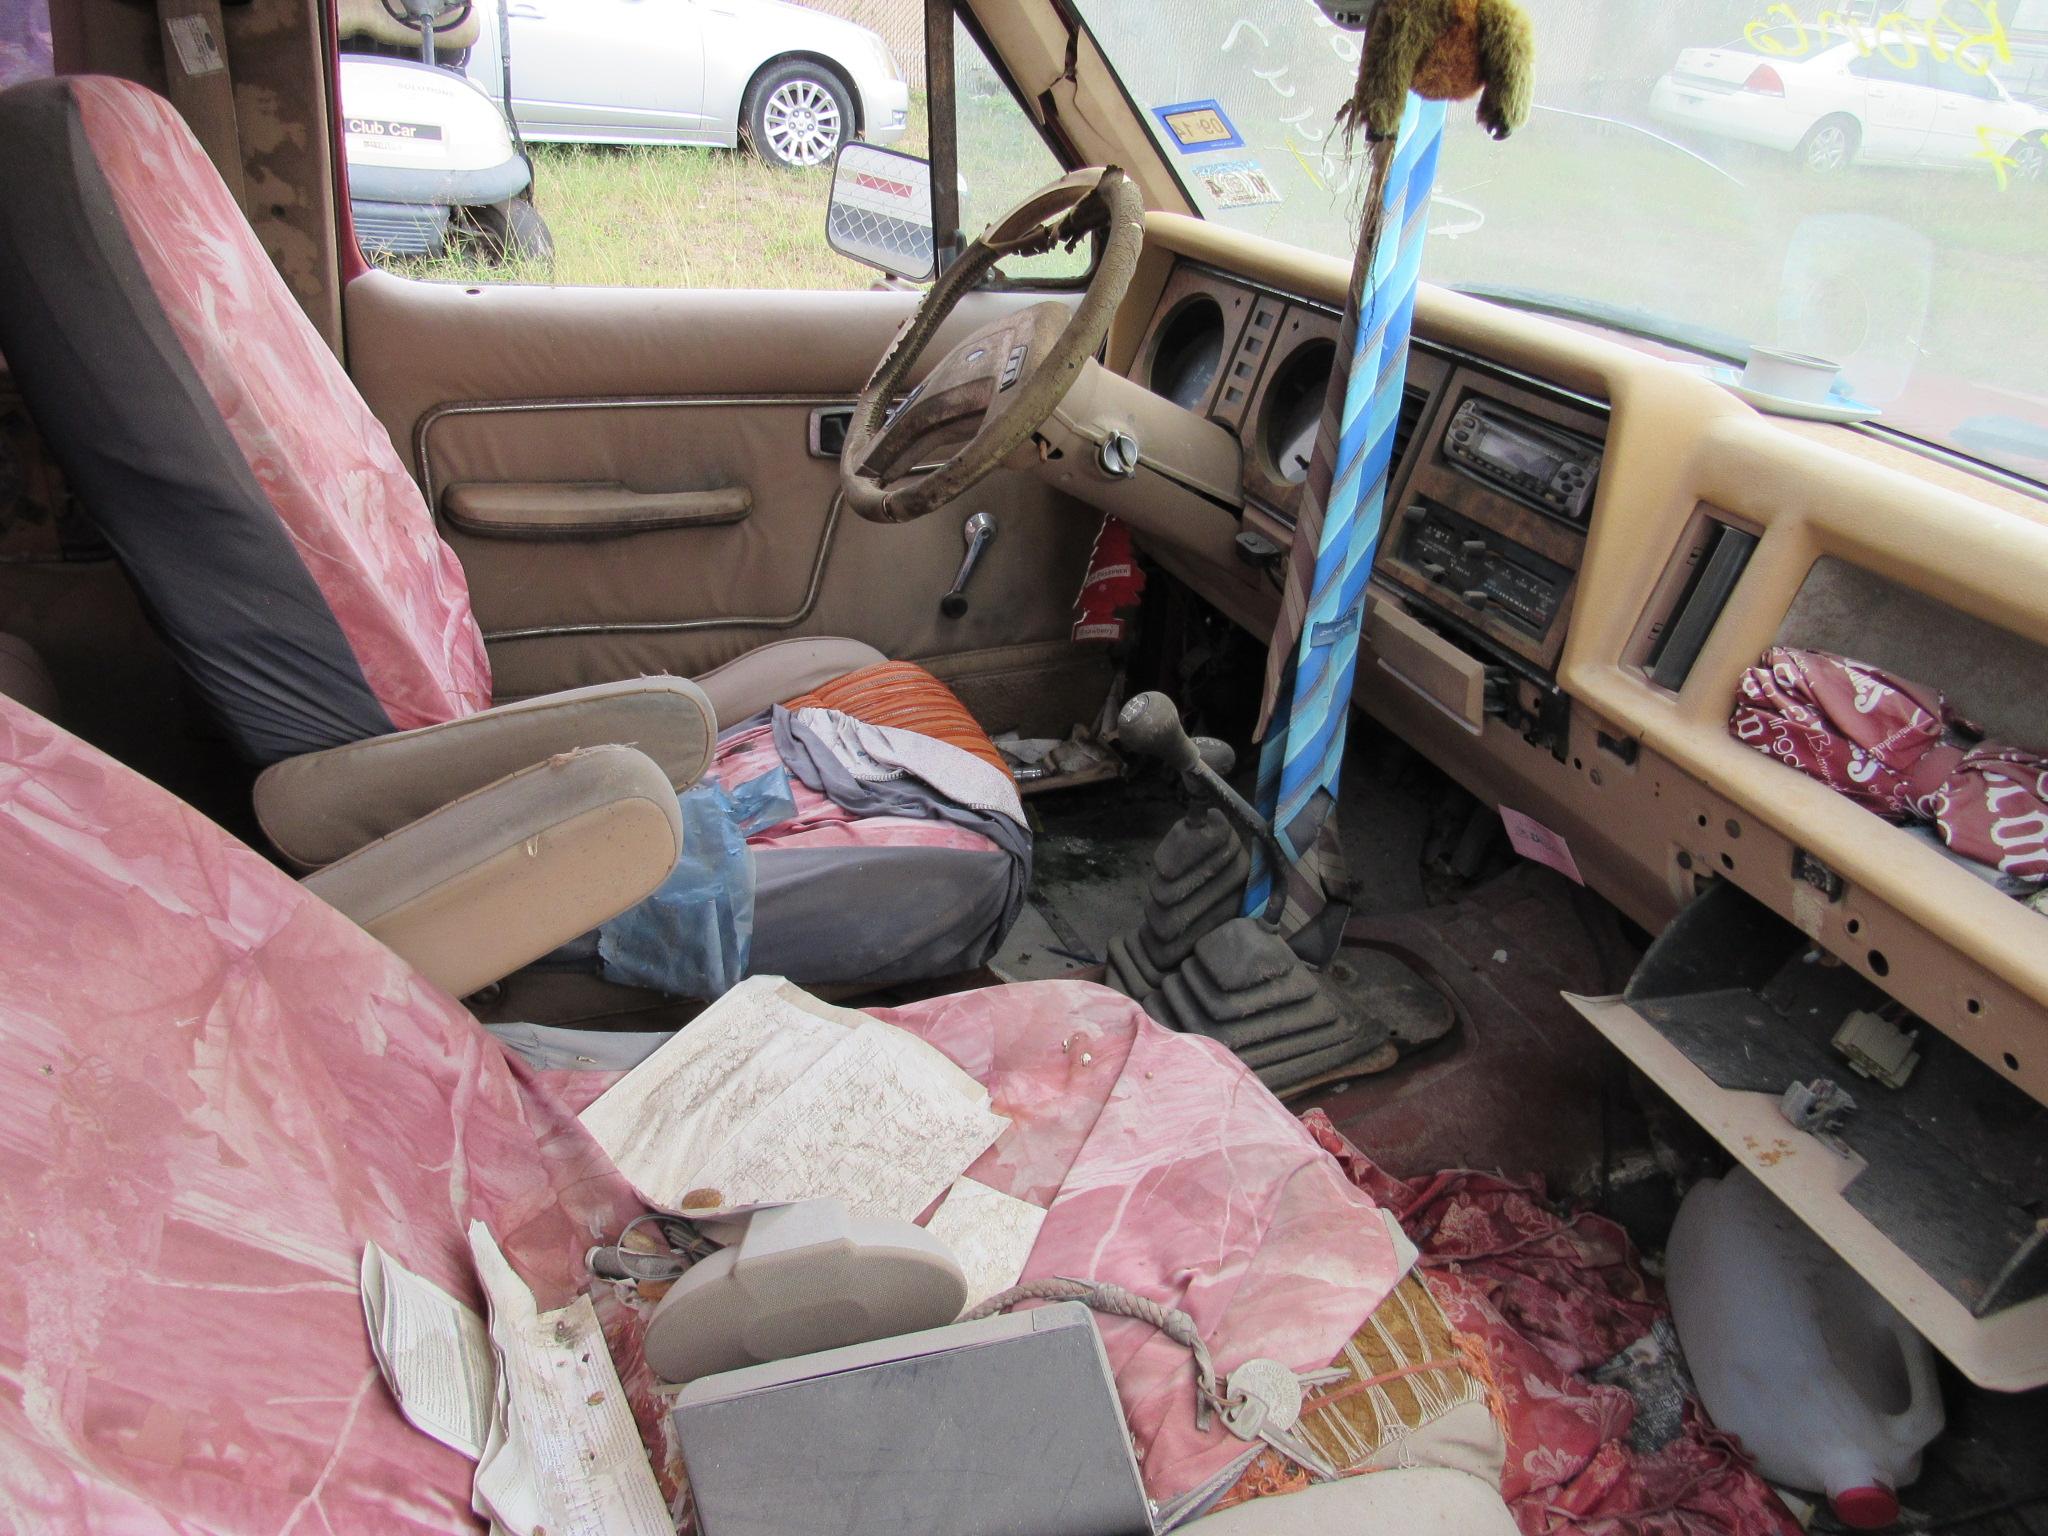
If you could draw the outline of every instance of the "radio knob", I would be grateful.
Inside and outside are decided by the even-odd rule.
[[[1446,569],[1442,564],[1434,562],[1422,562],[1419,567],[1423,574],[1433,581],[1441,581],[1446,574]]]
[[[1485,555],[1488,551],[1489,547],[1484,539],[1469,538],[1461,541],[1461,550],[1468,555]]]
[[[1464,591],[1461,595],[1464,601],[1476,607],[1485,607],[1492,598],[1492,594],[1482,588]]]

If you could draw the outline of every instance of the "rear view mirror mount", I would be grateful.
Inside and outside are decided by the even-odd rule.
[[[833,250],[854,260],[911,281],[924,282],[935,276],[935,244],[929,163],[917,157],[859,142],[847,142],[841,146],[836,160],[827,218],[827,242]]]

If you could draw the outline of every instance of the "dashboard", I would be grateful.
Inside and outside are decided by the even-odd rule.
[[[1655,935],[1678,933],[1702,896],[1736,896],[1781,925],[1803,951],[1905,1021],[1964,1097],[1982,1139],[1957,1166],[1996,1170],[1971,1215],[1895,1230],[1871,1203],[1882,1181],[1779,1115],[1778,1092],[1718,1076],[1675,1040],[1680,1004],[1630,996],[1573,1000],[1588,1021],[1806,1220],[1975,1381],[2011,1389],[2048,1383],[2048,1246],[2024,1239],[2048,1185],[2048,927],[1923,840],[1733,739],[1727,725],[1741,675],[1773,644],[1837,651],[1934,687],[1995,739],[2048,747],[2048,505],[1866,433],[1761,417],[1694,371],[1605,335],[1424,286],[1419,298],[1381,540],[1362,631],[1354,702],[1488,804],[1524,813],[1568,846],[1584,881]],[[1153,215],[1142,265],[1106,358],[1123,385],[1188,417],[1182,439],[1203,442],[1205,496],[1133,525],[1145,553],[1255,636],[1271,634],[1340,321],[1345,264],[1172,215]],[[1986,1282],[1944,1274],[1941,1254],[2000,1259],[2008,1227],[2019,1233],[1997,1307]],[[1857,1078],[1861,1111],[1883,1126],[1887,1099]],[[1234,451],[1226,474],[1211,436]]]

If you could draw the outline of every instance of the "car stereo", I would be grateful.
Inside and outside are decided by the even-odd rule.
[[[1459,406],[1444,437],[1443,452],[1456,466],[1476,478],[1503,489],[1573,523],[1585,522],[1602,456],[1596,445],[1498,404],[1468,396]]]

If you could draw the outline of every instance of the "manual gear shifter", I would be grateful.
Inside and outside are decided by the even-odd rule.
[[[1133,696],[1118,716],[1117,741],[1132,752],[1155,758],[1177,774],[1198,805],[1174,825],[1153,855],[1141,921],[1109,943],[1107,980],[1166,1026],[1218,1040],[1239,1055],[1275,1092],[1304,1087],[1371,1053],[1383,1040],[1361,1019],[1347,1019],[1318,977],[1281,937],[1287,858],[1268,822],[1227,784],[1200,744],[1187,735],[1175,705],[1161,692]],[[1274,874],[1272,894],[1259,920],[1236,915],[1251,866],[1240,837],[1262,847]],[[1228,747],[1210,742],[1220,753],[1228,772]]]
[[[1150,690],[1130,698],[1117,718],[1117,742],[1126,748],[1159,761],[1179,775],[1185,788],[1199,800],[1220,811],[1242,835],[1259,843],[1276,878],[1262,921],[1276,932],[1286,893],[1278,875],[1287,867],[1287,857],[1267,821],[1227,783],[1205,757],[1203,750],[1186,732],[1177,708],[1165,694]],[[1220,742],[1211,745],[1227,755],[1230,749]]]

